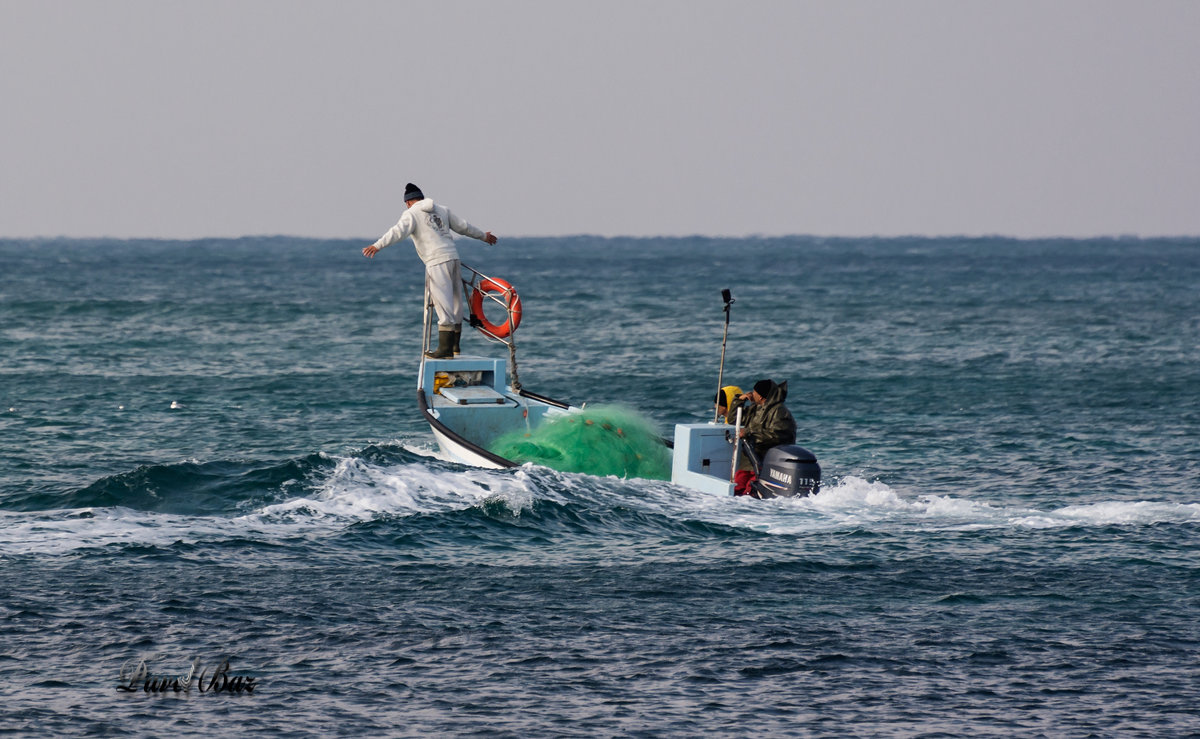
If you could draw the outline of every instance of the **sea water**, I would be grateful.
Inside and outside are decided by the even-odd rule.
[[[1200,239],[609,239],[578,237],[461,244],[465,262],[517,286],[526,312],[516,340],[523,386],[561,401],[622,406],[668,437],[675,423],[710,420],[722,347],[722,287],[733,290],[723,381],[748,387],[761,377],[787,381],[800,442],[820,457],[825,483],[815,498],[764,501],[709,497],[659,480],[592,476],[533,465],[491,472],[454,463],[440,453],[415,407],[423,268],[404,245],[366,261],[357,242],[276,238],[198,241],[0,241],[0,733],[7,735],[648,735],[953,735],[1156,736],[1200,733]],[[468,331],[463,350],[486,354],[497,349]]]

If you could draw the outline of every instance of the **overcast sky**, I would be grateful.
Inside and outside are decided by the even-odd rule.
[[[273,234],[374,239],[398,218],[406,181],[497,235],[952,235],[1200,235],[1200,1],[1135,1],[683,2],[530,0],[391,2],[385,0],[174,2],[0,0],[0,236],[198,237]]]

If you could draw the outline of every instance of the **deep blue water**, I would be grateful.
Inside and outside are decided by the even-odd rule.
[[[662,430],[709,418],[721,346],[721,287],[735,294],[725,379],[747,386],[763,375],[788,382],[801,442],[820,456],[826,485],[816,498],[775,501],[709,498],[664,482],[591,477],[532,467],[487,472],[444,461],[414,407],[422,270],[410,246],[398,245],[369,262],[356,242],[281,238],[182,242],[0,241],[0,735],[215,735],[956,735],[1165,736],[1200,732],[1200,239],[606,239],[578,237],[463,244],[465,262],[516,284],[525,306],[518,357],[525,387],[570,402],[617,403],[641,412]],[[154,675],[183,675],[193,660],[257,680],[253,694],[119,692],[121,667],[144,659]],[[466,351],[488,350],[482,338],[465,337]]]

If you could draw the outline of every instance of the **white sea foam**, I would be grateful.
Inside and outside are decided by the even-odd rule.
[[[879,526],[955,530],[1006,528],[1062,528],[1076,526],[1140,525],[1200,522],[1200,504],[1182,504],[1151,501],[1129,502],[1101,502],[1044,511],[1018,506],[1002,506],[989,501],[938,495],[926,495],[908,499],[881,482],[848,476],[824,487],[816,496],[762,501],[746,498],[720,498],[667,486],[675,504],[659,505],[677,515],[780,535],[792,535],[815,531]]]
[[[500,475],[483,469],[469,469],[461,471],[433,470],[418,462],[384,467],[354,458],[341,459],[314,496],[298,498],[265,507],[252,515],[264,518],[294,517],[298,513],[313,517],[369,520],[384,515],[408,515],[466,509],[489,499],[502,499],[517,512],[534,501],[522,475]]]
[[[441,450],[441,448],[431,441],[421,443],[410,441],[401,441],[393,442],[399,444],[401,448],[408,452],[424,457],[450,463],[457,463],[458,460]]]
[[[253,536],[269,538],[267,531],[249,529],[226,518],[178,515],[138,511],[121,507],[110,507],[24,513],[0,512],[0,556],[22,554],[55,554],[79,549],[131,544],[160,547],[166,547],[180,542],[193,543],[203,540]]]
[[[1200,503],[1185,504],[1150,501],[1110,501],[1083,505],[1068,506],[1042,514],[1032,513],[1014,523],[1034,528],[1073,526],[1136,525],[1175,524],[1200,522]]]
[[[1107,501],[1043,510],[951,496],[932,495],[905,497],[884,483],[850,476],[829,483],[817,496],[764,501],[710,496],[659,481],[627,480],[557,472],[533,465],[506,471],[437,468],[418,462],[382,466],[356,458],[340,458],[305,494],[238,515],[186,515],[141,511],[120,507],[30,512],[0,511],[0,555],[63,553],[77,549],[132,544],[158,547],[242,538],[271,542],[302,536],[329,534],[366,520],[460,511],[491,501],[500,501],[517,516],[538,501],[577,502],[593,508],[630,507],[680,520],[691,520],[779,535],[866,528],[960,530],[1007,528],[1040,529],[1118,525],[1138,526],[1200,523],[1200,503],[1174,503],[1159,501]]]

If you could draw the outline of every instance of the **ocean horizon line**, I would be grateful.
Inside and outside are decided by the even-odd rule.
[[[855,241],[871,241],[880,242],[917,240],[942,242],[955,241],[975,242],[988,241],[1004,241],[1017,243],[1106,241],[1157,242],[1200,240],[1200,234],[1103,234],[1087,236],[1070,235],[1020,236],[1000,233],[982,234],[940,234],[848,235],[797,233],[793,234],[757,234],[735,235],[689,234],[681,235],[610,235],[577,233],[557,235],[506,235],[502,239],[539,242],[563,240],[624,241],[680,241],[700,239],[711,241],[789,241],[804,240],[816,242]],[[313,236],[280,233],[276,234],[247,234],[236,236],[206,236],[184,237],[152,236],[83,236],[76,235],[0,236],[0,244],[33,243],[80,243],[95,242],[146,243],[245,242],[268,241],[370,243],[375,240],[369,236]]]

